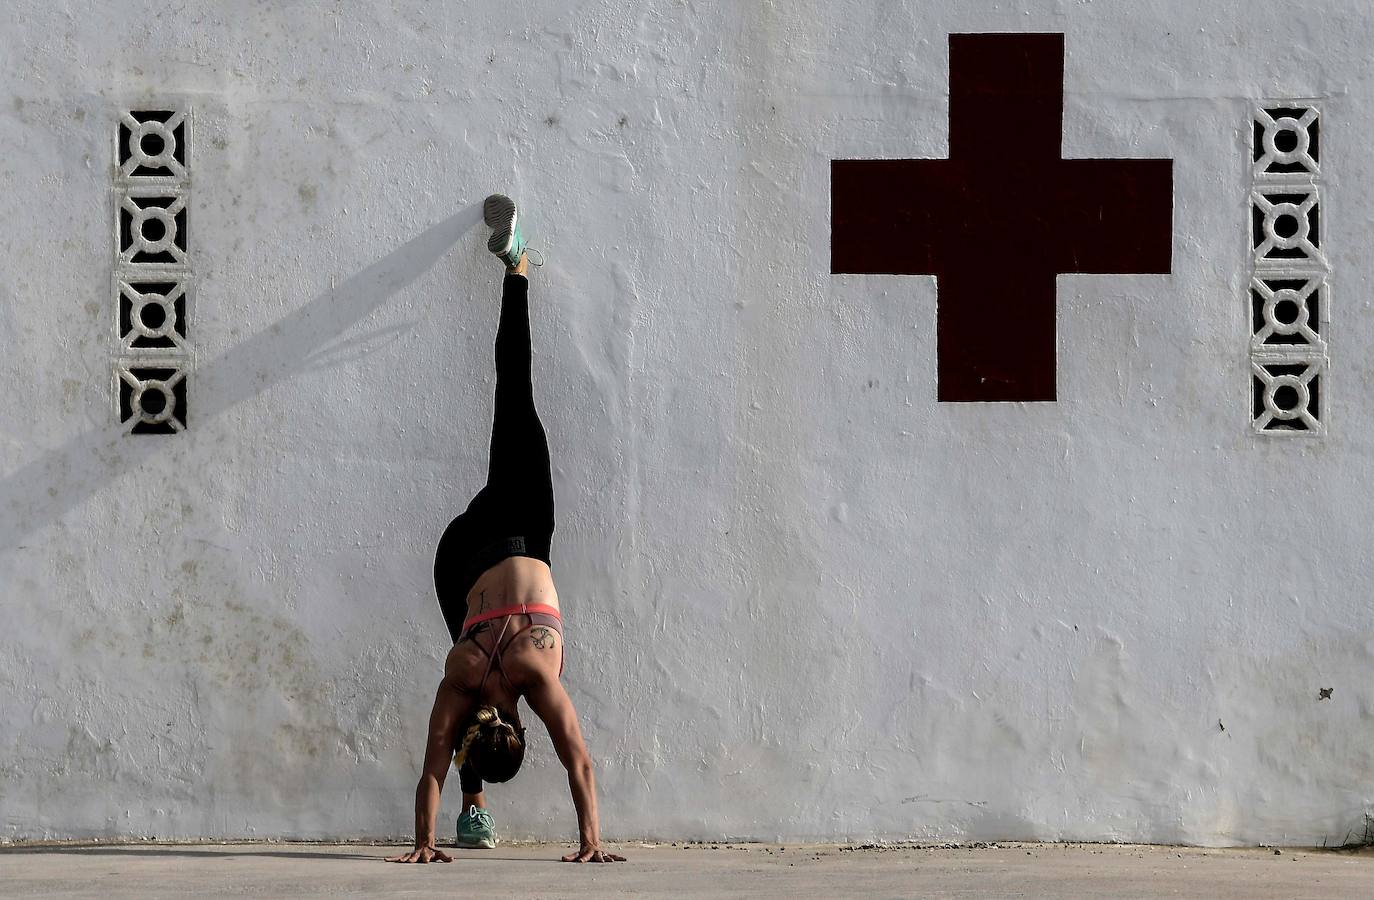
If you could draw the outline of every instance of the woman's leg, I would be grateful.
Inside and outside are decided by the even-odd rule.
[[[513,270],[504,278],[500,317],[495,344],[496,382],[494,418],[490,451],[487,489],[505,537],[523,537],[526,543],[525,554],[549,562],[554,515],[550,459],[546,436],[535,405],[532,384],[532,361],[527,278]]]
[[[465,761],[459,771],[461,788],[463,796],[463,810],[467,810],[469,806],[475,805],[481,808],[485,808],[482,779],[476,773],[469,762]]]
[[[450,523],[439,543],[434,570],[436,593],[450,637],[456,643],[467,615],[467,595],[484,555],[491,555],[494,564],[508,551],[499,544],[511,538],[521,538],[520,552],[549,562],[549,546],[553,525],[553,503],[549,457],[546,438],[534,404],[531,373],[531,344],[528,307],[527,263],[522,257],[520,266],[509,270],[504,280],[500,315],[495,343],[496,393],[487,482],[462,513]]]
[[[483,523],[487,514],[483,494],[487,493],[485,489],[469,505],[468,509],[453,520],[445,530],[437,547],[434,566],[434,579],[436,594],[443,618],[452,642],[457,643],[467,614],[467,594],[470,587],[469,562],[474,554],[491,539]]]
[[[487,483],[464,515],[494,521],[493,539],[524,537],[527,553],[548,561],[549,540],[553,529],[553,502],[548,444],[533,398],[531,337],[528,310],[528,280],[522,270],[528,265],[522,257],[520,268],[510,270],[504,278],[499,322],[495,343],[496,391]],[[485,807],[482,781],[466,761],[459,771],[465,814],[470,806]],[[466,596],[461,604],[466,615]]]
[[[460,770],[460,782],[462,786],[463,798],[462,811],[457,821],[457,846],[468,848],[495,848],[496,836],[492,821],[486,809],[481,780],[472,772],[469,764],[465,763]]]

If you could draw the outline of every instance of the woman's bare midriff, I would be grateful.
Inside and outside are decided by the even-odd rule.
[[[523,556],[511,556],[488,569],[477,579],[467,598],[467,619],[491,610],[522,604],[542,604],[560,608],[549,565],[540,560]]]

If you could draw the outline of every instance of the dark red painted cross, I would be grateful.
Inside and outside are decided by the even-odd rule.
[[[1170,273],[1172,237],[1172,159],[1061,159],[1064,39],[1063,34],[953,34],[949,36],[950,118],[948,159],[832,160],[832,273],[936,275],[938,282],[938,400],[943,401],[1038,401],[1055,399],[1056,276],[1061,273]]]

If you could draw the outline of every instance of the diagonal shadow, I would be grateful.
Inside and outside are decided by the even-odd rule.
[[[325,345],[432,267],[481,217],[480,204],[473,204],[425,230],[381,259],[210,361],[196,365],[193,375],[197,382],[191,423],[213,417],[263,391],[267,387],[321,363]],[[114,423],[76,436],[0,479],[0,551],[23,548],[24,537],[56,520],[92,496],[105,485],[174,445],[168,440],[125,435],[121,425]]]

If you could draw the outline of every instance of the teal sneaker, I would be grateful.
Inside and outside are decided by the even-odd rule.
[[[486,198],[483,205],[484,222],[493,229],[488,242],[488,249],[510,268],[516,267],[525,248],[525,242],[519,227],[516,203],[504,194],[493,194]]]
[[[478,849],[494,849],[498,840],[492,817],[486,809],[472,805],[457,819],[457,846],[461,848]]]

